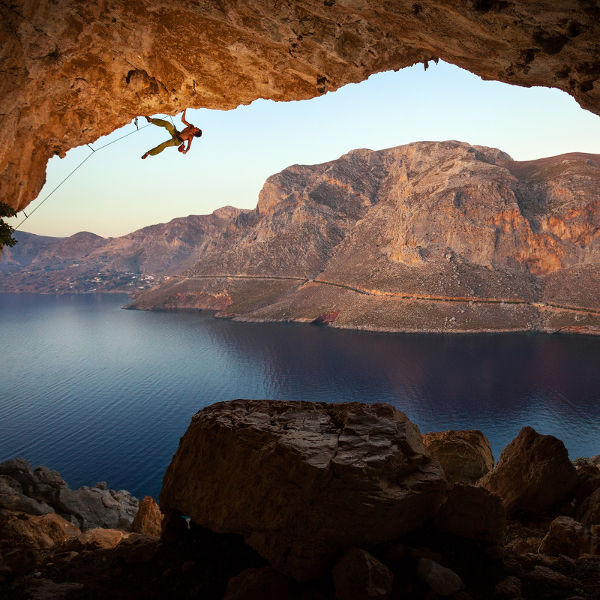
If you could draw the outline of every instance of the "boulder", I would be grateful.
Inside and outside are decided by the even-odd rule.
[[[138,509],[138,500],[125,490],[116,491],[95,486],[91,488],[84,486],[76,490],[66,488],[60,490],[55,504],[57,512],[72,515],[78,522],[83,530],[99,527],[113,529],[129,529]]]
[[[451,430],[447,431],[423,434],[423,442],[428,449],[432,457],[438,460],[443,468],[449,483],[474,483],[494,467],[494,460],[489,441],[481,431],[475,430]]]
[[[577,558],[583,554],[592,554],[600,552],[600,539],[593,535],[585,526],[571,518],[566,516],[560,516],[553,520],[551,524],[548,532],[543,539],[539,549],[540,553],[551,555],[565,555],[573,558]]]
[[[425,558],[421,558],[418,563],[418,575],[419,579],[428,585],[431,590],[437,594],[444,597],[453,595],[460,591],[464,586],[460,577],[453,571],[430,559]]]
[[[582,503],[577,514],[577,520],[586,526],[591,527],[595,525],[600,525],[600,488],[598,488],[587,498]]]
[[[301,592],[297,583],[276,571],[271,567],[267,566],[262,568],[249,568],[242,571],[228,582],[223,600],[263,600],[267,599],[288,600],[300,600]]]
[[[508,516],[523,514],[538,515],[542,512],[551,510],[569,497],[577,481],[575,469],[569,460],[567,451],[563,443],[553,436],[538,434],[532,427],[524,427],[518,435],[503,451],[495,468],[481,479],[477,484],[502,497]]]
[[[448,497],[441,507],[435,519],[435,526],[439,531],[457,536],[480,543],[485,546],[491,546],[497,548],[503,546],[506,521],[506,514],[501,498],[487,489],[463,484],[456,484],[448,491]]]
[[[336,599],[341,600],[387,600],[391,594],[394,576],[388,567],[364,550],[357,548],[351,548],[338,560],[333,570],[333,577],[336,593]]]
[[[0,525],[1,539],[12,547],[24,546],[39,550],[47,550],[55,545],[76,537],[81,533],[80,529],[58,515],[53,513],[42,515],[30,515],[22,513],[15,513],[3,510],[0,514]]]
[[[138,511],[132,523],[130,528],[132,532],[139,533],[154,537],[160,537],[161,533],[162,519],[162,514],[159,507],[152,497],[145,496],[140,503]]]
[[[84,529],[99,527],[128,529],[138,510],[138,500],[126,491],[116,491],[107,489],[106,483],[102,482],[91,488],[85,486],[76,490],[71,490],[58,472],[42,466],[32,469],[25,459],[20,458],[0,463],[0,508],[25,512],[29,514],[44,514],[56,512]]]
[[[308,402],[235,400],[209,406],[194,416],[164,477],[160,500],[161,509],[170,520],[181,514],[189,516],[193,523],[220,533],[236,533],[280,571],[300,581],[307,581],[324,575],[342,551],[359,543],[365,547],[392,540],[417,528],[436,513],[444,497],[446,484],[441,466],[429,458],[418,429],[406,416],[389,405],[348,403],[338,405]]]

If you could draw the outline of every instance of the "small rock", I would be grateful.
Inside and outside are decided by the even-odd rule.
[[[394,576],[388,567],[364,550],[357,548],[351,548],[338,560],[333,570],[333,577],[336,593],[336,599],[341,600],[386,600],[391,592]]]
[[[516,577],[512,576],[508,576],[497,584],[494,591],[494,596],[495,600],[522,600],[522,588],[521,581]]]
[[[600,540],[596,538],[592,534],[585,526],[571,518],[566,516],[560,516],[553,520],[551,524],[548,532],[543,539],[539,551],[543,554],[556,555],[563,555],[574,558],[578,558],[581,554],[595,553],[600,546]]]
[[[269,599],[278,600],[300,600],[300,591],[298,586],[295,582],[276,571],[271,567],[267,566],[262,568],[252,568],[246,569],[233,578],[229,580],[223,600],[265,600]]]
[[[436,593],[441,596],[450,596],[460,591],[464,586],[460,577],[453,571],[430,559],[422,558],[418,564],[418,577],[424,582]]]
[[[598,488],[587,498],[583,501],[579,510],[577,513],[577,520],[588,527],[591,527],[595,525],[600,525],[600,488]]]
[[[541,565],[536,565],[533,570],[526,575],[526,578],[532,583],[548,588],[572,589],[574,582],[573,580],[563,574],[553,570],[548,567]]]
[[[159,507],[152,497],[145,496],[140,503],[138,511],[131,525],[131,531],[144,534],[155,537],[160,537],[161,533],[162,519],[162,514]]]
[[[439,461],[445,473],[449,483],[474,483],[494,467],[494,460],[489,441],[481,431],[475,430],[451,430],[423,435],[423,442],[433,457]]]
[[[86,531],[70,542],[67,547],[70,550],[80,551],[85,550],[90,550],[111,549],[116,547],[121,541],[127,537],[127,534],[120,530],[111,529],[95,528]]]

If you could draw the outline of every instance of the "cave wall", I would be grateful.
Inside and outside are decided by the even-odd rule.
[[[600,115],[600,4],[594,0],[393,0],[385,2],[378,0],[168,0],[0,0],[0,200],[20,210],[36,197],[45,180],[46,162],[55,154],[63,156],[69,148],[93,141],[130,121],[134,116],[162,112],[174,114],[186,107],[230,109],[257,99],[292,100],[306,99],[367,78],[370,74],[440,58],[484,77],[523,86],[542,85],[560,88],[575,97],[581,106]]]

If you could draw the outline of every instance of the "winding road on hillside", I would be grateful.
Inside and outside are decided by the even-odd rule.
[[[313,284],[331,286],[348,290],[359,294],[376,297],[385,297],[399,300],[454,303],[502,304],[531,306],[540,309],[558,310],[581,314],[600,315],[600,308],[583,307],[547,302],[536,302],[515,298],[494,298],[463,296],[459,297],[433,295],[415,294],[368,289],[341,283],[304,277],[288,276],[266,276],[239,274],[211,274],[213,275],[179,276],[171,276],[170,279],[193,280],[220,279],[263,280],[274,280],[297,281],[300,285]]]

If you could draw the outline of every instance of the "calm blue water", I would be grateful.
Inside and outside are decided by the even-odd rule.
[[[600,454],[600,337],[520,335],[392,335],[355,332],[299,325],[233,323],[197,313],[152,313],[120,310],[128,298],[119,295],[79,296],[0,295],[0,461],[22,455],[35,465],[44,464],[61,472],[72,488],[107,480],[110,487],[128,489],[138,496],[158,495],[163,474],[194,412],[210,403],[242,397],[329,401],[389,402],[407,414],[424,432],[455,428],[480,428],[491,441],[495,457],[525,424],[564,440],[572,458]]]

